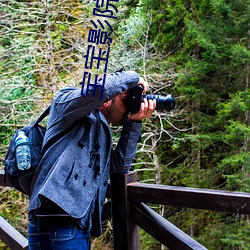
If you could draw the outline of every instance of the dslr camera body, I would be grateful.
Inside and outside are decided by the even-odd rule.
[[[143,90],[143,86],[139,85],[137,85],[129,89],[128,93],[127,106],[129,110],[130,113],[134,114],[139,112],[140,111],[141,103],[145,97],[147,100],[151,100],[156,99],[156,110],[160,111],[164,111],[165,110],[169,112],[175,107],[175,100],[171,93],[166,96],[156,95],[144,95],[142,94]]]

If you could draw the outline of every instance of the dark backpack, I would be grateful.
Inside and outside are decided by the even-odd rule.
[[[49,114],[50,105],[39,117],[33,124],[25,126],[19,130],[16,130],[10,142],[8,150],[5,159],[5,178],[7,178],[13,187],[25,194],[30,195],[30,189],[32,178],[39,163],[42,157],[41,151],[44,137],[46,128],[38,124]],[[30,142],[31,160],[31,168],[24,170],[19,170],[17,166],[16,157],[15,150],[16,152],[15,141],[19,131],[24,131]]]

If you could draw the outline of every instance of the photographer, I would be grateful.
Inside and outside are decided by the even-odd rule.
[[[133,71],[124,71],[107,75],[104,87],[103,98],[100,100],[101,88],[90,87],[87,95],[81,95],[81,90],[73,87],[60,90],[56,95],[51,105],[50,115],[44,140],[43,151],[43,156],[33,179],[32,186],[33,190],[30,198],[28,239],[29,243],[29,249],[61,249],[90,249],[90,233],[95,236],[101,236],[101,220],[102,206],[105,196],[110,171],[115,172],[127,173],[130,167],[136,152],[136,145],[139,139],[143,119],[150,117],[156,106],[156,101],[144,99],[140,106],[140,111],[135,114],[129,114],[127,104],[128,90],[137,85],[143,86],[143,93],[147,90],[147,83]],[[112,139],[109,123],[123,126],[119,141],[115,149],[111,149]],[[103,79],[99,78],[98,82],[101,87]]]

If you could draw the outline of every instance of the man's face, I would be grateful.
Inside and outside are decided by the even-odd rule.
[[[106,109],[104,114],[108,122],[112,123],[114,125],[122,125],[125,118],[128,114],[128,109],[126,105],[127,96],[127,91],[124,91],[124,92],[119,95],[118,95],[108,102],[108,106]]]

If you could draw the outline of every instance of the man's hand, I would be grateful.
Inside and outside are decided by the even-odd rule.
[[[144,90],[143,89],[144,94],[148,89],[148,84],[141,76],[139,79],[138,85],[142,85]]]
[[[135,114],[129,114],[128,119],[132,121],[141,121],[146,118],[149,118],[152,114],[156,107],[156,100],[148,100],[145,98],[141,104],[141,107],[139,112]]]

